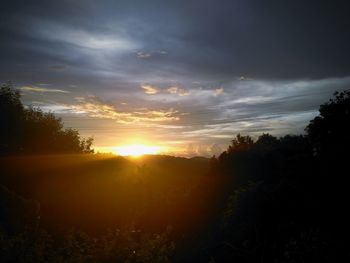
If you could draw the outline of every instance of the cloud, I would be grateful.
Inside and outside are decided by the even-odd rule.
[[[214,96],[218,96],[220,94],[224,92],[224,89],[225,88],[222,87],[214,89]]]
[[[168,87],[166,91],[171,94],[177,94],[179,96],[189,96],[191,94],[190,91],[184,88],[179,87],[175,86]]]
[[[66,70],[67,68],[66,66],[62,65],[52,65],[54,66],[50,66],[49,69],[49,70],[57,72],[61,72]]]
[[[48,104],[43,103],[39,102],[33,102],[33,105],[31,106],[36,106],[40,107],[41,110],[48,112],[53,112],[58,114],[62,114],[67,113],[70,109],[70,108],[64,105]]]
[[[318,109],[319,104],[328,100],[334,91],[349,88],[350,78],[344,79],[338,78],[349,75],[350,57],[348,28],[341,25],[350,19],[346,12],[338,12],[338,6],[314,5],[306,2],[302,7],[295,1],[288,1],[282,5],[277,5],[272,1],[228,1],[213,8],[213,1],[179,1],[163,4],[156,0],[139,1],[137,9],[128,1],[105,1],[98,5],[91,1],[43,1],[39,4],[29,0],[19,6],[17,1],[5,1],[4,8],[0,8],[1,61],[0,70],[4,78],[34,85],[27,90],[22,100],[30,105],[30,100],[51,99],[43,107],[68,117],[68,124],[91,133],[101,133],[100,141],[96,140],[97,145],[105,141],[108,136],[98,128],[101,123],[109,123],[108,132],[115,132],[120,123],[142,122],[160,127],[158,132],[153,132],[148,136],[161,140],[183,140],[187,138],[196,145],[197,141],[207,145],[229,143],[229,138],[236,130],[243,133],[271,131],[282,134],[300,132],[312,116],[300,113]],[[74,100],[74,96],[85,96],[91,94],[114,100],[113,104],[102,101],[97,97]],[[146,126],[129,125],[142,135]],[[311,7],[316,9],[312,20],[307,11]],[[180,132],[203,130],[198,134],[184,134]],[[55,88],[67,90],[78,94],[73,96]],[[173,108],[190,113],[184,117]],[[300,10],[297,22],[293,18],[296,10]],[[152,83],[144,89],[139,86],[143,83]],[[206,132],[207,124],[217,125],[216,131],[212,125]],[[35,83],[51,83],[51,86],[42,86]],[[271,117],[284,115],[285,119],[276,117],[272,123]],[[204,15],[210,10],[211,19]],[[323,28],[317,31],[310,32],[313,28]],[[128,105],[117,104],[124,100]],[[271,116],[263,121],[261,116]]]
[[[215,155],[217,156],[221,154],[223,151],[221,147],[217,144],[197,144],[189,143],[186,148],[185,152],[182,154],[184,154],[190,157],[197,156],[205,156],[207,157]]]
[[[131,117],[129,119],[133,121],[134,122],[138,122],[143,121],[147,122],[149,121],[153,122],[172,121],[176,121],[181,119],[178,115],[180,115],[178,111],[171,108],[167,110],[148,110],[141,112],[133,112]]]
[[[190,91],[183,89],[179,89],[178,94],[180,96],[189,96],[191,94]]]
[[[41,87],[33,86],[24,86],[17,88],[23,91],[36,92],[43,92],[60,93],[70,93],[69,91],[58,89],[50,89]]]
[[[219,155],[223,152],[222,148],[217,144],[215,143],[211,145],[210,150],[211,154],[214,155],[218,156]]]
[[[159,92],[159,88],[155,86],[148,84],[143,84],[142,83],[141,88],[145,90],[143,91],[147,94],[151,95],[155,94]]]
[[[137,58],[144,59],[150,58],[152,56],[151,53],[145,52],[137,52],[136,54]]]
[[[173,86],[171,88],[170,86],[167,90],[168,92],[172,94],[176,94],[178,89],[177,87]]]
[[[274,114],[265,114],[247,117],[238,117],[230,120],[226,120],[210,123],[212,124],[202,125],[196,129],[182,132],[182,136],[189,139],[204,138],[209,138],[218,142],[228,142],[238,133],[248,134],[249,135],[256,138],[263,133],[269,133],[276,136],[299,133],[304,129],[306,123],[316,115],[317,111],[305,111]]]
[[[277,98],[272,96],[248,96],[246,97],[239,97],[234,99],[228,100],[220,105],[220,106],[231,107],[237,105],[241,105],[239,106],[245,105],[245,106],[249,105],[253,105],[262,104],[270,102],[277,101]]]
[[[122,51],[131,50],[137,47],[136,43],[121,34],[112,33],[108,34],[107,33],[101,34],[85,30],[82,28],[77,28],[71,27],[48,20],[41,19],[35,18],[30,18],[30,25],[32,29],[40,38],[47,39],[54,41],[72,44],[79,47],[91,49],[102,50],[107,50]]]
[[[93,96],[87,97],[76,97],[75,99],[77,103],[76,104],[66,105],[65,106],[71,113],[88,115],[89,117],[103,119],[109,119],[114,120],[119,123],[125,124],[138,123],[161,122],[176,121],[180,119],[181,114],[176,110],[172,108],[165,110],[158,110],[142,109],[138,111],[119,111],[112,105],[104,102],[97,97]]]
[[[255,80],[253,78],[242,76],[241,76],[236,79],[240,81],[244,81]]]
[[[158,50],[156,51],[140,51],[136,53],[136,57],[140,59],[146,59],[157,56],[162,56],[168,54],[168,52],[164,50]]]

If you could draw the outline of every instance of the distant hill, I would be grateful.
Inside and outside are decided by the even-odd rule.
[[[41,208],[41,221],[49,228],[58,231],[75,227],[90,232],[103,231],[109,227],[136,222],[158,228],[163,228],[181,221],[191,222],[190,218],[182,214],[197,209],[188,207],[196,205],[197,200],[191,200],[191,205],[188,199],[197,189],[208,172],[209,168],[209,160],[205,158],[187,158],[158,155],[149,155],[137,158],[130,158],[101,154],[83,155],[55,155],[6,157],[0,159],[1,172],[0,183],[25,198],[38,201]]]

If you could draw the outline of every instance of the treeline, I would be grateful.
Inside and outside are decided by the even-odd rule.
[[[19,91],[14,89],[11,84],[3,84],[0,88],[0,155],[19,154],[46,154],[69,153],[93,153],[92,145],[93,138],[81,138],[78,131],[70,128],[66,129],[63,127],[63,123],[61,119],[56,117],[53,113],[48,113],[44,112],[38,108],[28,107],[24,107],[20,99],[21,95]]]
[[[278,138],[268,134],[262,134],[255,142],[251,137],[238,134],[226,151],[217,158],[212,158],[212,175],[218,175],[225,178],[223,199],[226,207],[215,229],[215,237],[207,250],[215,262],[339,262],[350,259],[348,251],[350,228],[347,210],[349,197],[349,180],[350,118],[350,90],[334,94],[334,98],[320,106],[319,115],[308,123],[305,135],[289,135]]]

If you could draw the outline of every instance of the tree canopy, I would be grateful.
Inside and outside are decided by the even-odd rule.
[[[92,147],[93,138],[82,138],[77,130],[69,128],[64,128],[63,121],[52,113],[43,112],[40,108],[26,107],[21,103],[21,95],[19,91],[14,89],[11,84],[3,84],[0,89],[0,155],[15,154],[50,154],[73,153],[93,153]]]
[[[312,120],[310,122],[306,129],[309,138],[314,147],[314,154],[323,156],[328,153],[341,153],[342,155],[347,152],[350,144],[350,90],[348,90],[341,92],[335,92],[334,97],[327,102],[321,105],[319,111],[320,114]]]

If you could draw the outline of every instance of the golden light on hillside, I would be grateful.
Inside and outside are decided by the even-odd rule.
[[[113,149],[113,153],[124,156],[133,156],[135,157],[147,154],[156,154],[160,152],[161,148],[162,147],[157,146],[153,146],[141,144],[129,144],[131,145],[118,146],[111,148]]]

